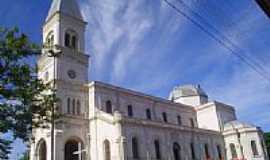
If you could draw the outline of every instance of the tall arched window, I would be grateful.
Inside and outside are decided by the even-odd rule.
[[[65,33],[65,45],[66,47],[70,47],[70,34],[69,33]]]
[[[235,145],[232,143],[230,145],[230,149],[232,158],[238,158],[238,157]]]
[[[108,100],[106,103],[106,112],[110,114],[112,114],[113,110],[112,112],[112,105],[111,101]]]
[[[211,157],[209,151],[209,149],[208,144],[205,144],[204,147],[205,155],[206,159],[210,159]]]
[[[75,115],[76,113],[76,102],[74,98],[72,101],[72,114]]]
[[[133,137],[132,140],[132,154],[134,159],[138,159],[139,157],[139,152],[138,143],[138,139],[135,137]]]
[[[37,152],[38,156],[37,154],[37,160],[47,160],[47,148],[45,140],[41,139],[43,140],[40,140],[37,146]]]
[[[77,47],[77,37],[74,35],[73,34],[71,41],[71,45],[73,49],[76,49]]]
[[[256,143],[256,141],[252,140],[251,142],[251,146],[252,152],[254,156],[258,156],[259,155]]]
[[[151,117],[151,110],[150,109],[146,109],[146,118],[149,120],[153,119]]]
[[[192,128],[196,127],[195,126],[193,118],[190,118],[190,123]]]
[[[83,144],[81,142],[74,140],[70,140],[66,142],[65,147],[65,160],[79,160],[79,154],[83,154],[79,152],[82,150],[83,150]]]
[[[127,109],[128,107],[128,115],[129,117],[133,117],[133,109],[132,105],[128,105]]]
[[[181,160],[181,147],[180,146],[176,141],[173,145],[173,152],[174,160]]]
[[[72,49],[77,49],[78,47],[78,40],[77,33],[75,31],[71,30],[67,30],[65,34],[65,46]]]
[[[111,153],[110,144],[109,140],[105,140],[104,143],[104,160],[111,160]]]
[[[163,112],[162,115],[164,123],[165,122],[167,122],[167,116],[166,112]]]
[[[182,125],[182,120],[180,115],[177,116],[177,121],[178,125]]]
[[[223,159],[222,155],[222,151],[220,145],[215,146],[218,148],[216,148],[217,150],[219,160],[222,160]]]
[[[194,143],[190,143],[190,148],[192,160],[195,160],[196,158],[195,150],[194,147]]]
[[[155,151],[156,159],[159,160],[161,159],[160,144],[158,140],[157,140],[154,141]]]
[[[77,100],[77,115],[80,115],[81,113],[81,105],[80,100]]]
[[[69,97],[67,100],[67,113],[70,114],[71,112],[71,99]]]

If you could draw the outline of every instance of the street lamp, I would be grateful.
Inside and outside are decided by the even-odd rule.
[[[56,64],[56,60],[60,55],[62,52],[62,51],[58,45],[54,45],[56,46],[44,46],[44,50],[45,52],[48,56],[53,58],[54,67],[53,76],[53,101],[54,103],[51,109],[51,160],[54,160],[54,147],[55,149],[54,143],[55,139],[54,135],[55,131],[55,117],[56,95],[56,71],[57,73]]]

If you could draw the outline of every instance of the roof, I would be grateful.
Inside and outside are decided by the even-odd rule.
[[[117,86],[116,86],[102,82],[98,81],[93,81],[87,85],[90,87],[96,86],[101,87],[102,87],[116,91],[123,92],[121,93],[126,93],[134,96],[141,97],[147,99],[148,99],[155,102],[155,103],[159,103],[168,105],[175,106],[187,109],[190,111],[195,111],[194,107],[188,105],[177,103],[173,103],[175,102],[159,97],[157,97],[140,92],[124,88]]]
[[[52,4],[47,17],[46,20],[47,22],[55,13],[59,12],[69,16],[71,16],[77,19],[83,20],[83,19],[79,6],[77,2],[77,0],[53,0]]]
[[[172,92],[171,91],[170,97],[169,99],[171,100],[176,99],[182,97],[197,96],[201,96],[208,97],[207,95],[199,85],[185,85],[183,86],[175,87]]]
[[[257,128],[257,126],[255,126],[255,125],[244,122],[242,122],[235,120],[237,121],[231,121],[225,124],[224,127],[224,131],[233,130],[245,128]]]

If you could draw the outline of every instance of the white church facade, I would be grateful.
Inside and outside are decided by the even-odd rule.
[[[85,28],[87,24],[83,19],[76,0],[54,0],[43,28],[43,42],[52,46],[58,45],[61,50],[61,55],[55,59],[44,53],[39,59],[39,77],[46,82],[55,81],[59,100],[56,111],[64,115],[55,122],[55,149],[54,154],[55,160],[232,160],[236,159],[255,160],[268,160],[262,131],[259,127],[238,121],[233,107],[216,101],[209,101],[207,95],[200,86],[187,85],[174,88],[170,94],[169,99],[163,99],[126,89],[99,82],[88,82],[89,56],[85,54]],[[31,142],[31,150],[30,154],[31,160],[51,160],[51,128],[39,128],[33,130],[33,138]]]

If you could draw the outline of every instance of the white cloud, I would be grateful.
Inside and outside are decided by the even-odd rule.
[[[137,62],[145,60],[143,58],[149,58],[149,53],[142,46],[146,38],[152,38],[147,35],[153,32],[160,34],[156,40],[156,45],[160,48],[162,44],[164,49],[172,40],[171,37],[179,28],[183,24],[181,19],[164,3],[150,3],[143,0],[122,1],[116,0],[100,0],[98,1],[85,1],[82,6],[84,16],[89,23],[87,32],[88,42],[87,44],[88,48],[88,53],[93,56],[92,63],[92,71],[96,77],[96,79],[102,79],[104,72],[108,75],[106,77],[110,83],[119,84],[126,80],[128,73],[130,73],[130,68],[136,68]],[[162,57],[157,54],[154,59],[148,59],[149,63],[156,61],[160,61]],[[137,57],[142,57],[141,60]]]
[[[95,79],[102,80],[115,84],[149,93],[156,93],[165,89],[166,91],[178,82],[201,82],[207,89],[211,97],[218,99],[236,106],[242,117],[246,118],[243,113],[248,111],[253,112],[261,110],[255,107],[259,106],[263,107],[269,104],[268,84],[263,80],[247,66],[243,65],[239,65],[240,61],[232,56],[230,52],[208,37],[202,32],[194,31],[194,26],[189,23],[182,17],[164,3],[159,2],[153,3],[143,0],[130,0],[126,1],[114,0],[100,0],[96,1],[86,0],[83,6],[83,13],[89,23],[87,33],[88,41],[86,45],[88,46],[88,53],[93,56],[92,63],[92,72],[94,72]],[[217,26],[223,34],[227,36],[235,43],[246,51],[249,51],[251,43],[253,43],[257,33],[265,23],[254,8],[249,7],[240,11],[235,15],[230,14],[231,19],[226,22],[226,26]],[[228,13],[223,17],[219,17],[222,13],[209,18],[214,18],[227,20]],[[196,2],[187,4],[192,8],[199,7]],[[188,44],[184,38],[191,37],[195,39],[190,38],[192,44]],[[246,54],[246,56],[250,56],[256,59],[256,55],[252,54]],[[167,58],[174,55],[175,59]],[[208,10],[210,15],[213,10]],[[175,52],[173,55],[169,52]]]

